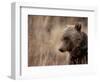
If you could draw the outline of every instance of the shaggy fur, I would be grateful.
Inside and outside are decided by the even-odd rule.
[[[81,34],[83,38],[82,42],[81,42],[80,46],[76,47],[73,48],[71,52],[70,50],[71,57],[70,55],[70,64],[84,64],[88,63],[87,59],[88,61],[87,56],[87,35],[86,34],[82,32]]]
[[[88,62],[88,57],[87,53],[88,55],[87,50],[88,50],[87,43],[87,34],[83,32],[81,32],[81,24],[76,24],[74,28],[71,28],[71,27],[66,30],[64,34],[62,39],[62,43],[63,43],[59,50],[62,52],[68,51],[70,54],[70,59],[69,64],[87,64]]]

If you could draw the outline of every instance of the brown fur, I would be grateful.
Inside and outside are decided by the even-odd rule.
[[[60,48],[59,50],[62,52],[68,51],[70,54],[70,60],[69,64],[87,64],[88,63],[88,59],[87,50],[88,49],[87,46],[87,34],[83,32],[81,32],[81,24],[76,24],[74,28],[70,29],[72,28],[68,28],[67,31],[65,31],[64,35],[62,40],[63,44]]]

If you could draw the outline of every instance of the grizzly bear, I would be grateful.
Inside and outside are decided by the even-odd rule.
[[[65,30],[63,35],[61,39],[62,44],[59,49],[59,51],[63,53],[64,52],[68,51],[70,55],[69,64],[87,64],[88,62],[88,55],[87,50],[88,52],[88,45],[87,47],[88,43],[88,39],[87,41],[88,38],[86,33],[81,31],[82,27],[82,25],[80,24],[75,24],[75,26],[73,27],[69,27],[65,29],[67,30]]]

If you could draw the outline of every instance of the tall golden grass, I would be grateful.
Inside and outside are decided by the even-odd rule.
[[[81,22],[84,26],[85,28],[87,25],[87,18],[81,17],[68,17],[52,16],[37,16],[29,15],[28,18],[28,66],[38,66],[55,65],[64,65],[69,64],[69,57],[70,57],[68,52],[63,53],[59,52],[59,49],[58,51],[60,45],[62,36],[63,34],[64,29],[64,27],[65,29],[67,24],[72,25],[73,25],[77,22]]]

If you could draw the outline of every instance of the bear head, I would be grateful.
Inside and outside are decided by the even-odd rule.
[[[59,49],[60,52],[70,51],[69,52],[73,50],[73,48],[78,47],[80,46],[83,39],[83,36],[80,34],[82,33],[81,31],[82,27],[81,24],[75,24],[75,26],[73,27],[67,27],[64,31],[63,35],[61,39],[61,45]]]

